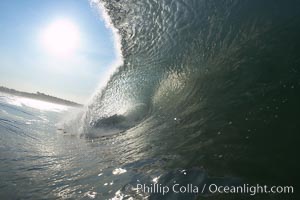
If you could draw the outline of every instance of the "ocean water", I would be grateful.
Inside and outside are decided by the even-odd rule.
[[[0,199],[109,199],[113,198],[118,199],[122,199],[124,195],[120,191],[134,176],[142,179],[147,178],[153,178],[149,175],[140,175],[135,170],[148,163],[154,166],[160,161],[157,160],[145,160],[135,164],[124,165],[125,161],[121,159],[120,153],[127,153],[118,148],[120,141],[115,137],[104,139],[86,140],[71,134],[66,133],[58,129],[60,122],[64,120],[69,114],[75,112],[74,108],[54,104],[0,93],[0,157],[1,161],[0,166]],[[157,174],[159,170],[154,168],[155,173],[151,173],[153,176]]]
[[[210,0],[122,0],[92,1],[100,9],[116,36],[116,45],[119,49],[122,63],[82,111],[77,111],[67,108],[46,105],[37,107],[38,103],[30,103],[19,98],[5,95],[1,95],[1,122],[0,126],[1,136],[1,199],[53,199],[57,198],[84,199],[261,199],[297,199],[295,194],[259,194],[252,196],[248,194],[213,194],[207,191],[199,193],[162,194],[140,191],[136,189],[138,183],[150,185],[154,183],[169,186],[176,183],[202,186],[213,183],[220,185],[258,184],[272,186],[293,186],[296,192],[299,185],[299,164],[300,68],[300,5],[299,1],[239,0],[224,1]]]

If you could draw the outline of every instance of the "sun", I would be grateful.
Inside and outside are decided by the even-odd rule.
[[[61,19],[55,21],[49,25],[42,31],[41,36],[41,40],[42,44],[46,50],[47,49],[50,53],[56,54],[54,55],[64,56],[72,54],[79,46],[80,38],[79,31],[76,25],[71,20],[65,19]]]

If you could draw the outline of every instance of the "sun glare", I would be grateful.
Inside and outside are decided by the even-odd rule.
[[[44,47],[50,52],[56,55],[63,56],[72,54],[79,46],[79,41],[80,37],[79,35],[79,31],[77,27],[72,21],[66,19],[63,19],[55,21],[43,30],[41,36],[41,41]]]

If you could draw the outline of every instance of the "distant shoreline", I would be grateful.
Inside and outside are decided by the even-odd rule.
[[[0,86],[0,92],[1,92],[18,96],[34,99],[48,102],[58,104],[75,107],[82,107],[83,105],[75,102],[63,99],[45,94],[40,92],[32,93],[24,92],[13,89],[8,88],[6,87]]]

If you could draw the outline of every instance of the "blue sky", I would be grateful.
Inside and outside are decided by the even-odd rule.
[[[116,54],[114,49],[112,33],[105,26],[96,9],[91,7],[88,0],[1,0],[0,9],[0,85],[24,91],[33,92],[40,91],[52,95],[76,101],[82,103],[89,99],[110,66],[116,58]],[[78,28],[80,35],[80,45],[72,55],[67,58],[62,58],[52,54],[41,45],[40,37],[41,33],[52,23],[61,19],[68,19]]]

